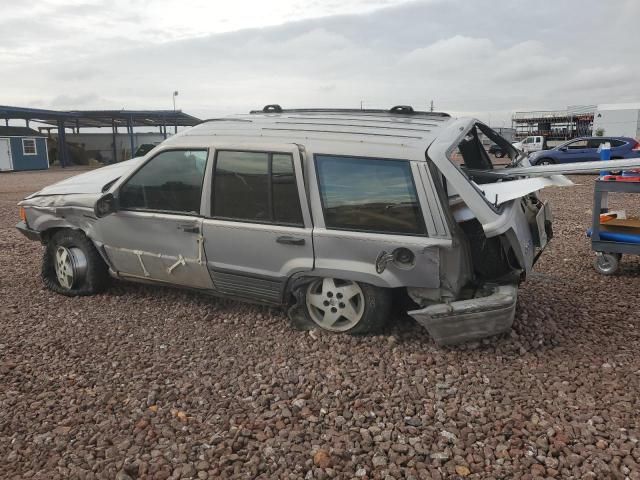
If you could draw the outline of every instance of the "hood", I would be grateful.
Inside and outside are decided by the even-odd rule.
[[[144,157],[137,157],[130,160],[110,165],[80,174],[50,185],[31,195],[25,198],[31,198],[39,196],[74,194],[88,194],[101,193],[104,186],[109,183],[127,174],[139,165]]]

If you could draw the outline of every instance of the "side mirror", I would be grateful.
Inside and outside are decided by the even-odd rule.
[[[94,212],[97,218],[101,218],[106,216],[117,211],[118,209],[118,203],[116,197],[111,193],[107,193],[99,199],[96,203],[94,207]]]
[[[568,148],[566,147],[562,147],[558,150],[565,152],[566,152]]]

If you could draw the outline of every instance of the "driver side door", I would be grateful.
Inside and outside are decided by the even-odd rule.
[[[115,191],[119,206],[116,212],[99,219],[96,223],[96,241],[100,242],[113,269],[121,276],[196,288],[211,288],[212,284],[206,268],[202,232],[201,206],[203,185],[208,155],[208,149],[164,149],[146,162]]]

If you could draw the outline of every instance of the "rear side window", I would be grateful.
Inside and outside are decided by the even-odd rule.
[[[352,230],[369,232],[411,235],[425,235],[426,231],[418,200],[410,166],[407,161],[322,155],[316,155],[315,160],[326,227],[330,229]]]
[[[213,185],[213,216],[217,218],[263,223],[271,223],[283,225],[304,226],[293,164],[292,154],[281,153],[234,151],[220,151],[217,153]]]
[[[587,142],[588,148],[593,148],[598,149],[601,144],[610,143],[611,147],[615,146],[611,140],[604,138],[600,139],[592,139]]]
[[[610,139],[612,140],[609,140],[611,147],[618,147],[622,146],[626,144],[624,141],[615,139]]]
[[[207,150],[174,150],[163,152],[154,157],[132,176],[120,190],[120,204],[123,209],[148,210],[193,214],[199,214],[203,181],[207,157]]]

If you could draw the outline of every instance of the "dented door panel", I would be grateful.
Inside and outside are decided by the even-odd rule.
[[[112,267],[119,275],[136,277],[144,279],[197,288],[211,288],[212,284],[206,268],[202,238],[202,219],[194,216],[146,212],[120,211],[101,219],[96,224],[96,240],[101,243]]]

